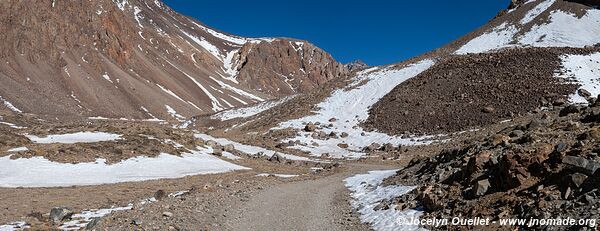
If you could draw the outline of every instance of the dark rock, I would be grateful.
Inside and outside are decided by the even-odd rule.
[[[570,105],[560,110],[559,115],[561,117],[569,115],[569,114],[578,113],[580,112],[580,107],[576,105]]]
[[[584,89],[580,89],[577,91],[578,95],[579,95],[586,99],[590,98],[593,95],[590,92]]]
[[[52,222],[56,224],[57,224],[64,220],[68,219],[72,218],[71,217],[74,213],[72,209],[64,207],[56,207],[51,209],[49,217]]]
[[[349,147],[349,145],[344,143],[341,143],[337,144],[338,147],[343,148],[345,149]]]
[[[570,182],[571,185],[576,188],[580,188],[581,186],[585,181],[588,177],[589,176],[579,173],[576,173],[569,175],[568,178]]]
[[[284,161],[284,159],[280,154],[276,153],[272,155],[268,160],[271,162],[278,162],[280,163]]]
[[[317,126],[316,125],[312,123],[309,123],[305,126],[304,131],[311,132],[316,130],[317,128]]]
[[[349,136],[349,134],[345,132],[342,132],[340,136],[341,138],[345,138]]]
[[[93,228],[97,226],[100,222],[102,218],[100,217],[95,217],[97,218],[93,218],[85,227],[86,230],[93,230]]]
[[[577,170],[581,171],[586,174],[589,175],[593,175],[600,167],[600,163],[580,157],[572,156],[564,156],[562,160],[563,163],[573,166]]]
[[[520,130],[513,130],[510,134],[511,137],[518,137],[516,138],[523,136],[524,134],[524,132]]]
[[[560,142],[562,143],[557,144],[555,148],[555,151],[561,153],[567,150],[568,146],[567,144]]]
[[[167,195],[165,191],[161,189],[162,190],[158,190],[154,193],[154,197],[155,199],[160,201],[160,200],[164,199]]]
[[[332,132],[334,131],[330,132],[328,136],[333,138],[337,138],[338,137],[336,132]]]
[[[487,106],[485,107],[481,110],[485,113],[491,113],[495,112],[495,108],[494,108],[490,106]]]
[[[394,145],[393,145],[390,143],[386,143],[381,149],[382,151],[387,152],[393,151],[395,149]]]

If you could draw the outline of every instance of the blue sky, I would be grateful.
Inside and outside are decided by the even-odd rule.
[[[281,0],[231,0],[223,1],[163,0],[171,7],[184,15],[191,16],[216,29],[233,34],[250,37],[289,37],[307,40],[329,52],[338,60],[344,63],[354,60],[360,59],[371,65],[379,65],[395,63],[418,55],[441,46],[463,35],[484,24],[509,4],[510,0],[419,0],[415,1],[403,0],[338,1],[316,0],[291,1]]]

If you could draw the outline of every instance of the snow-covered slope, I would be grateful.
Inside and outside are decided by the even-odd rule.
[[[363,149],[373,143],[383,144],[388,143],[395,145],[415,144],[420,143],[408,138],[395,137],[374,131],[366,131],[358,125],[369,117],[369,108],[399,84],[415,76],[431,67],[435,62],[431,60],[423,60],[401,68],[388,67],[384,68],[371,68],[358,73],[351,84],[344,89],[337,90],[329,97],[317,105],[318,110],[314,111],[312,115],[281,123],[276,129],[284,129],[288,128],[303,129],[307,123],[318,123],[330,126],[324,126],[318,130],[327,134],[334,132],[338,135],[325,139],[313,136],[315,131],[304,131],[299,133],[297,137],[289,139],[289,141],[298,141],[302,144],[291,147],[309,152],[313,155],[318,156],[326,154],[336,158],[346,157],[355,158],[364,155]],[[342,133],[346,133],[348,137],[341,137]],[[340,144],[349,146],[343,149]]]
[[[190,18],[178,14],[159,0],[141,0],[51,1],[23,1],[9,0],[0,2],[0,11],[12,13],[0,15],[1,38],[4,42],[0,46],[0,110],[47,115],[81,115],[87,117],[150,119],[173,119],[172,115],[187,117],[202,114],[209,114],[226,109],[261,102],[267,99],[304,92],[328,81],[345,75],[346,69],[327,53],[307,42],[292,39],[276,38],[245,38],[220,32]]]
[[[582,47],[594,45],[600,43],[600,10],[591,7],[587,7],[581,4],[569,2],[562,0],[533,0],[508,11],[503,15],[492,20],[488,27],[467,42],[454,52],[457,54],[478,53],[487,52],[503,48],[514,47]]]

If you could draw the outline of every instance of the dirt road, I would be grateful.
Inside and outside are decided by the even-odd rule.
[[[349,192],[344,185],[343,180],[351,175],[366,172],[367,170],[386,169],[385,166],[352,165],[346,172],[314,180],[294,182],[269,189],[254,197],[239,209],[234,211],[228,216],[231,220],[226,224],[227,228],[233,230],[369,230],[368,226],[360,223],[357,214],[353,213],[349,203]]]

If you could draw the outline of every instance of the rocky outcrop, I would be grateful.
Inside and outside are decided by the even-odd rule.
[[[350,72],[355,72],[363,70],[369,68],[369,65],[365,63],[361,60],[357,60],[350,62],[344,65]]]
[[[250,42],[244,45],[240,51],[239,72],[236,79],[251,89],[257,89],[266,94],[276,96],[283,96],[308,91],[330,80],[348,75],[348,71],[343,65],[339,63],[329,54],[310,43],[304,41],[289,39],[278,39],[267,42],[257,43]]]
[[[408,167],[400,171],[395,180],[401,184],[420,185],[418,189],[397,199],[396,203],[406,208],[423,206],[426,210],[425,217],[448,218],[459,215],[470,217],[482,216],[497,220],[501,218],[554,218],[558,217],[589,218],[597,217],[600,212],[596,209],[600,202],[599,185],[600,167],[599,147],[600,136],[589,135],[598,131],[600,108],[596,106],[583,107],[579,112],[561,116],[558,109],[533,117],[525,122],[509,125],[482,139],[471,140],[456,148],[447,149],[432,157],[418,157],[412,160]],[[571,230],[571,226],[560,226],[557,230]],[[531,228],[541,228],[542,226],[535,225]],[[414,204],[415,199],[420,202]]]

